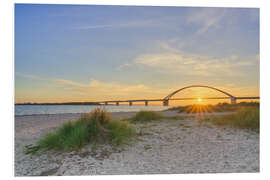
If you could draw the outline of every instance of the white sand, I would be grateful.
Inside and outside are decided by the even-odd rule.
[[[70,175],[121,174],[164,174],[171,173],[175,174],[186,173],[212,173],[235,172],[259,172],[259,134],[243,130],[239,130],[228,128],[221,128],[208,124],[201,125],[194,118],[188,117],[183,120],[175,120],[165,119],[145,124],[139,124],[138,132],[142,128],[142,135],[130,145],[116,148],[112,148],[107,145],[98,147],[96,151],[92,151],[90,147],[86,147],[80,152],[68,152],[62,153],[50,151],[51,152],[40,152],[36,155],[25,155],[22,148],[26,145],[33,144],[44,134],[58,127],[63,123],[77,118],[80,114],[57,114],[55,115],[42,115],[20,116],[15,116],[15,176],[21,176],[44,175]],[[111,113],[114,119],[133,116],[135,113],[130,112],[128,113]],[[162,112],[167,116],[174,116],[179,114],[172,112]]]

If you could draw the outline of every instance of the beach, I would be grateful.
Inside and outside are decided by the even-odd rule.
[[[201,124],[194,116],[190,116],[186,114],[180,114],[173,111],[162,111],[163,116],[185,116],[181,119],[163,118],[163,119],[146,123],[136,124],[136,126],[140,131],[140,135],[131,144],[118,147],[112,147],[108,145],[99,145],[94,150],[89,146],[82,148],[81,151],[63,152],[52,151],[40,152],[34,155],[24,153],[23,148],[27,145],[34,145],[37,140],[47,133],[56,129],[64,123],[79,117],[79,113],[31,115],[27,115],[15,116],[15,176],[82,175],[112,175],[116,174],[120,175],[137,174],[171,174],[194,173],[228,173],[259,172],[259,134],[251,131],[236,129],[225,127],[217,127],[209,123]],[[112,112],[112,119],[123,119],[133,116],[136,112]],[[223,113],[215,113],[218,115]]]

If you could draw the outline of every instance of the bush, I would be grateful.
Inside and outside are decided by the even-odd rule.
[[[105,110],[101,109],[96,109],[90,113],[84,114],[74,122],[69,122],[64,124],[64,125],[54,132],[46,135],[38,142],[38,147],[45,149],[59,149],[57,150],[63,149],[65,150],[78,149],[88,143],[107,142],[115,145],[119,145],[125,142],[135,134],[135,130],[126,122],[112,121],[109,114]]]
[[[148,122],[153,120],[157,120],[162,118],[162,115],[156,112],[150,111],[140,111],[136,113],[134,117],[131,118],[131,121],[134,122]]]

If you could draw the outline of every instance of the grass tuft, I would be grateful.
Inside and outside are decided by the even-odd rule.
[[[37,144],[40,149],[70,150],[79,149],[83,146],[89,143],[91,144],[95,144],[99,142],[106,142],[110,143],[114,145],[120,145],[124,143],[136,134],[134,128],[130,126],[127,122],[123,122],[116,120],[112,121],[109,114],[104,110],[99,108],[89,113],[84,114],[75,121],[66,123],[56,131],[48,134],[44,136],[41,140],[39,140]]]
[[[110,141],[114,144],[119,145],[125,142],[126,139],[130,138],[136,133],[134,129],[128,126],[130,125],[126,122],[121,122],[120,120],[116,120],[109,123],[108,128],[110,131],[109,135]]]
[[[135,116],[134,115],[131,119],[132,122],[148,122],[154,120],[158,120],[162,118],[162,115],[159,113],[152,111],[140,111],[136,113]]]

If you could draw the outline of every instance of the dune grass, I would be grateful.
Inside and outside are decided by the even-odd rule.
[[[50,133],[46,135],[41,139],[37,142],[39,149],[45,149],[68,150],[73,150],[79,149],[87,144],[96,143],[109,143],[113,145],[120,145],[126,142],[135,135],[135,129],[128,124],[128,122],[124,122],[117,120],[111,120],[110,116],[105,110],[101,109],[95,109],[90,113],[84,114],[79,118],[75,121],[66,123],[64,125],[54,132]]]
[[[152,111],[140,111],[136,113],[135,116],[134,116],[130,118],[131,122],[148,122],[154,120],[158,120],[162,118],[162,115],[159,113]]]
[[[167,111],[177,111],[180,113],[192,113],[209,112],[207,113],[216,112],[234,112],[244,107],[259,107],[259,103],[257,102],[242,102],[235,104],[223,103],[219,103],[215,105],[207,104],[196,104],[184,106],[170,107],[172,108],[167,109]]]
[[[204,119],[201,121],[207,120],[216,125],[221,126],[227,126],[235,128],[246,129],[252,130],[256,132],[259,132],[260,122],[260,118],[259,107],[254,106],[252,107],[244,107],[237,109],[234,113],[221,116],[215,116]]]

